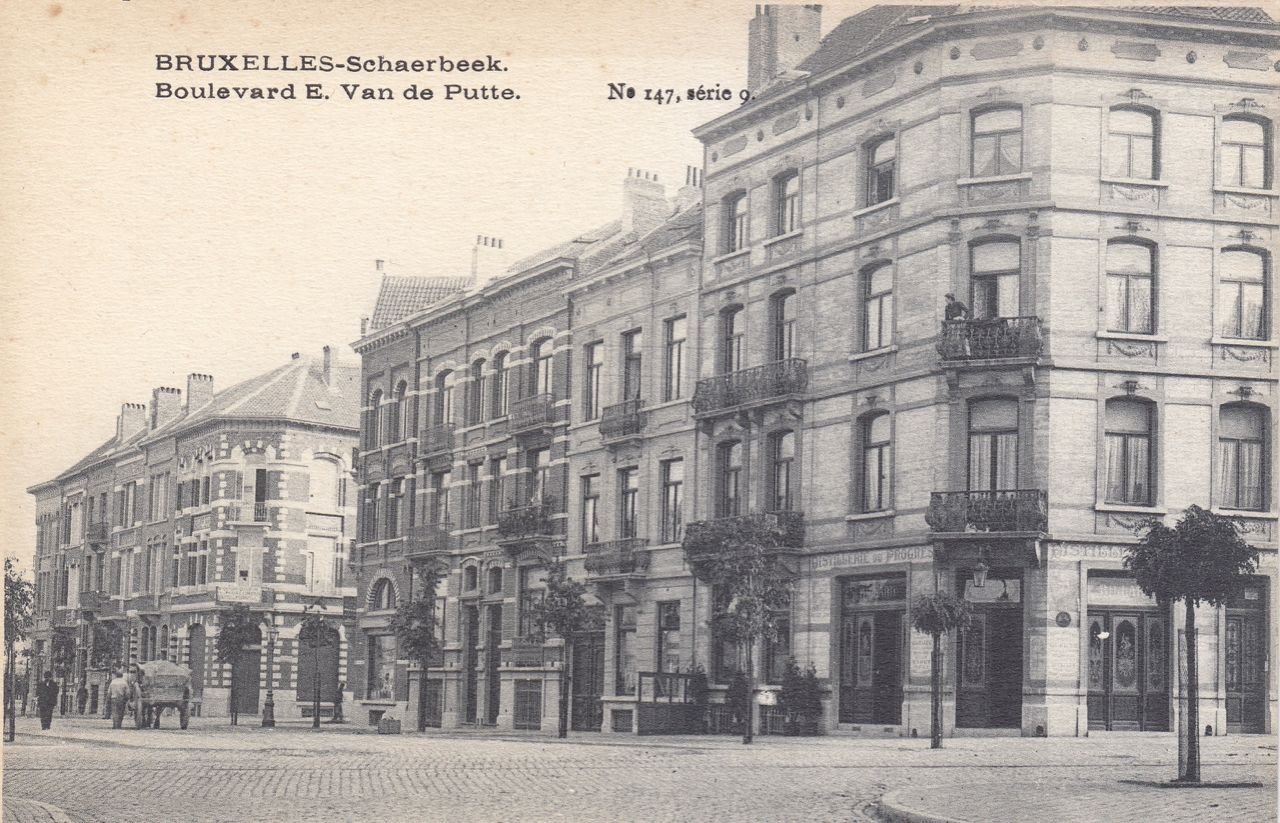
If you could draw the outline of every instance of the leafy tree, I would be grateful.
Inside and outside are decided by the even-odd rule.
[[[932,636],[931,671],[931,748],[942,748],[942,709],[941,636],[954,630],[967,628],[971,620],[972,612],[969,602],[948,592],[938,592],[921,596],[913,605],[913,626],[916,631]]]
[[[90,668],[101,669],[113,669],[121,665],[121,655],[120,650],[123,637],[123,630],[118,622],[110,621],[98,621],[92,624],[92,641],[90,663]]]
[[[822,686],[818,678],[815,665],[811,663],[802,670],[794,657],[789,657],[785,662],[781,686],[778,697],[779,708],[784,712],[794,733],[816,733],[816,720],[822,716]]]
[[[1164,610],[1180,599],[1185,605],[1185,616],[1187,721],[1185,730],[1186,762],[1180,781],[1198,783],[1201,779],[1198,730],[1198,680],[1195,617],[1194,609],[1203,602],[1218,608],[1237,593],[1246,579],[1258,566],[1258,550],[1240,538],[1235,520],[1191,505],[1172,529],[1158,521],[1150,524],[1139,543],[1130,548],[1124,562],[1145,594],[1152,596]]]
[[[758,640],[772,641],[778,638],[778,618],[789,608],[793,572],[784,565],[778,555],[778,550],[794,544],[795,538],[789,520],[778,514],[752,514],[744,516],[692,523],[686,528],[683,546],[687,560],[695,576],[711,585],[714,592],[711,622],[713,630],[726,641],[739,647],[739,658],[745,658],[744,675],[748,697],[754,693],[754,647]],[[749,704],[743,742],[749,744],[754,736]]]
[[[417,579],[421,584],[414,599],[403,598],[399,602],[396,611],[389,624],[397,638],[399,648],[407,658],[417,663],[423,670],[436,664],[442,645],[438,633],[438,618],[436,614],[436,597],[440,578],[434,568],[427,566],[417,571]]]
[[[30,630],[34,605],[34,585],[22,577],[13,558],[5,558],[5,617],[4,621],[6,662],[5,709],[8,726],[6,738],[11,743],[14,739],[16,719],[14,674],[16,645],[27,637]]]
[[[222,612],[219,617],[219,632],[215,639],[215,651],[217,660],[221,663],[231,665],[232,672],[230,700],[231,725],[237,725],[238,719],[237,697],[235,686],[241,661],[241,653],[244,647],[260,641],[259,617],[245,604],[237,604]]]
[[[573,675],[573,639],[590,625],[590,612],[585,601],[585,585],[567,576],[563,561],[551,565],[547,574],[543,597],[529,607],[532,621],[545,636],[547,628],[564,639],[565,676],[560,689],[558,728],[557,735],[561,738],[567,737],[570,689]]]

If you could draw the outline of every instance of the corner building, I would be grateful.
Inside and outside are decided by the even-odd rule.
[[[218,392],[211,375],[189,375],[185,405],[181,389],[155,388],[150,404],[123,404],[113,437],[62,474],[29,490],[37,500],[36,602],[31,677],[51,670],[61,684],[68,712],[80,710],[74,698],[81,684],[87,692],[85,713],[106,712],[105,691],[112,669],[164,658],[193,669],[192,695],[204,716],[226,716],[234,690],[239,715],[259,715],[271,693],[276,718],[310,716],[316,682],[320,684],[323,714],[330,713],[340,683],[348,679],[345,614],[356,593],[346,574],[355,521],[350,472],[358,425],[358,369],[336,363],[326,349],[323,358],[299,357],[269,372]],[[220,614],[241,603],[260,618],[258,642],[245,647],[234,671],[215,654]],[[319,647],[298,639],[306,608],[317,609],[330,620],[331,638]]]
[[[975,605],[975,624],[946,645],[946,734],[1086,735],[1089,730],[1168,730],[1176,726],[1180,613],[1158,609],[1123,571],[1122,560],[1153,519],[1173,522],[1193,502],[1236,518],[1262,566],[1235,601],[1197,613],[1203,724],[1211,733],[1274,732],[1276,596],[1274,247],[1277,233],[1273,112],[1280,29],[1263,11],[1240,9],[875,7],[840,23],[820,42],[817,6],[762,6],[751,26],[748,56],[754,99],[694,132],[704,145],[701,230],[681,235],[685,211],[591,266],[597,234],[574,245],[562,279],[526,264],[478,293],[495,295],[528,282],[511,348],[558,339],[548,480],[558,491],[557,509],[531,521],[541,534],[514,534],[501,508],[492,516],[494,536],[472,550],[456,542],[469,538],[454,527],[430,545],[439,547],[451,570],[445,597],[448,644],[422,717],[485,721],[464,708],[473,691],[495,696],[514,726],[553,728],[559,662],[554,641],[529,643],[521,605],[537,595],[539,568],[561,553],[574,577],[591,582],[600,627],[576,655],[573,722],[578,729],[640,730],[647,674],[703,665],[715,703],[738,661],[707,629],[713,595],[684,568],[678,530],[693,520],[772,517],[791,536],[796,586],[780,639],[754,654],[762,690],[774,690],[783,659],[813,662],[829,687],[825,727],[859,734],[929,734],[929,642],[911,631],[911,601],[937,588],[958,592]],[[422,309],[394,329],[365,336],[365,391],[400,391],[380,361],[384,338],[418,335],[404,347],[420,408],[471,365],[416,328],[477,295]],[[470,452],[455,439],[448,484],[507,452],[506,474],[537,475],[538,460],[511,443]],[[491,362],[483,311],[454,322]],[[680,335],[680,390],[671,394],[671,344]],[[416,469],[417,498],[430,508],[431,472]],[[520,397],[540,372],[526,360]],[[756,721],[768,732],[778,717],[762,709]]]

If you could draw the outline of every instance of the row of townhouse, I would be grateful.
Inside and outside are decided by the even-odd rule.
[[[359,369],[336,363],[327,349],[322,358],[302,357],[220,392],[209,374],[188,376],[185,405],[179,388],[155,388],[150,404],[123,404],[113,436],[62,474],[29,489],[37,506],[36,597],[30,678],[52,672],[62,688],[64,712],[105,713],[105,689],[112,672],[162,658],[191,668],[193,698],[204,714],[226,714],[233,689],[240,713],[259,713],[270,695],[282,717],[300,716],[311,709],[317,681],[328,712],[346,675],[346,614],[354,607],[355,587],[348,578],[348,555],[356,524],[351,469],[359,418]],[[246,645],[234,667],[215,654],[221,616],[235,605],[246,605],[258,621],[255,640]],[[306,611],[318,611],[332,619],[326,643],[300,642],[299,627]]]
[[[764,517],[788,534],[796,581],[779,637],[753,654],[761,691],[775,690],[786,657],[813,664],[828,689],[824,727],[864,733],[928,734],[929,643],[909,630],[913,599],[942,588],[972,601],[975,623],[945,645],[945,730],[1081,736],[1091,730],[1169,730],[1176,712],[1178,623],[1123,572],[1124,554],[1146,522],[1171,521],[1190,503],[1233,515],[1262,554],[1259,571],[1229,604],[1198,610],[1202,717],[1213,733],[1273,731],[1276,575],[1274,250],[1277,198],[1273,158],[1278,25],[1254,9],[877,6],[843,21],[819,42],[818,6],[762,6],[750,26],[752,101],[696,130],[705,157],[672,204],[651,174],[628,174],[621,219],[515,264],[493,280],[385,275],[376,310],[361,331],[363,436],[357,465],[362,523],[352,560],[358,595],[352,642],[353,691],[371,719],[402,711],[416,727],[471,725],[552,730],[564,675],[564,641],[540,636],[528,617],[553,562],[590,586],[593,627],[572,639],[571,724],[578,730],[642,731],[657,673],[706,670],[715,702],[741,660],[708,626],[715,595],[690,574],[680,542],[689,522]],[[390,620],[429,564],[444,575],[437,593],[443,653],[423,670],[400,653]],[[501,243],[480,237],[478,260]]]

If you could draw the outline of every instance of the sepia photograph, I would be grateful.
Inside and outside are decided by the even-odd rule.
[[[6,567],[1,823],[330,823],[334,821],[717,823],[1266,823],[1277,819],[1280,496],[1277,491],[1280,11],[1261,1],[1215,6],[823,3],[361,0],[11,0],[0,6],[0,520]]]

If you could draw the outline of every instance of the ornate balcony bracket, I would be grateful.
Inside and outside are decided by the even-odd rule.
[[[550,562],[563,546],[563,537],[555,534],[551,517],[555,510],[554,502],[546,499],[542,503],[506,509],[499,513],[496,542],[503,551],[515,560],[535,559]]]

